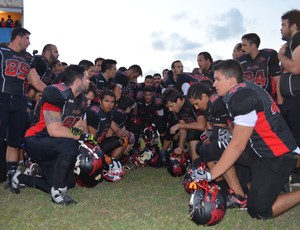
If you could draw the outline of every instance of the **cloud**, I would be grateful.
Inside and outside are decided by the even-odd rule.
[[[164,34],[163,32],[153,32],[150,37],[151,41],[152,39],[151,45],[154,50],[166,51],[175,52],[183,52],[192,51],[196,49],[199,49],[202,45],[201,43],[193,41],[182,36],[181,34],[177,33]]]
[[[219,16],[215,19],[215,22],[210,24],[208,29],[211,37],[217,40],[221,40],[228,39],[245,32],[244,22],[244,18],[242,14],[239,10],[240,9],[232,8],[229,11]]]
[[[186,12],[182,11],[180,13],[172,15],[171,18],[175,20],[180,20],[185,19],[189,16],[188,15]]]

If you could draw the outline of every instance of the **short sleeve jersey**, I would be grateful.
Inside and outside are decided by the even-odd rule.
[[[186,123],[190,123],[197,122],[197,118],[202,114],[199,110],[195,110],[193,106],[189,103],[189,102],[185,97],[185,101],[181,109],[177,114],[179,120],[183,120]]]
[[[39,120],[35,125],[28,129],[25,136],[27,137],[36,135],[43,136],[49,136],[48,132],[47,132],[44,114],[44,111],[60,112],[61,114],[62,125],[68,128],[73,127],[80,119],[83,115],[87,105],[85,95],[81,94],[75,98],[73,93],[71,89],[67,86],[63,84],[56,84],[48,86],[44,89],[42,97],[37,108],[39,116]]]
[[[87,125],[92,127],[95,129],[96,129],[98,142],[99,144],[103,140],[109,128],[110,128],[113,117],[111,112],[106,112],[98,106],[92,106],[87,109]]]
[[[95,84],[97,88],[97,89],[102,90],[113,90],[113,89],[116,85],[115,79],[111,78],[108,80],[107,81],[101,72],[99,75],[94,76],[93,81]]]
[[[253,82],[258,85],[265,89],[275,99],[275,83],[273,77],[278,76],[282,73],[281,72],[279,64],[278,55],[276,51],[272,49],[263,49],[258,52],[260,53],[253,59],[250,55],[243,55],[238,59],[243,67],[244,73],[244,78],[245,80]]]
[[[223,100],[226,105],[230,119],[233,120],[236,116],[248,114],[253,111],[255,111],[257,115],[257,120],[252,134],[249,141],[249,145],[258,156],[268,158],[280,156],[296,149],[297,146],[292,134],[281,115],[278,107],[270,95],[265,92],[261,87],[251,82],[247,82],[245,81],[230,90],[223,98]]]
[[[8,47],[4,46],[0,46],[0,69],[1,73],[0,82],[0,88],[1,92],[18,95],[25,95],[26,91],[26,79],[32,67],[33,58],[31,54],[25,51],[18,53]]]

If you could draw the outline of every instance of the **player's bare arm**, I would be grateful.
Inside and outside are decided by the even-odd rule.
[[[41,80],[35,69],[33,69],[35,68],[31,69],[27,77],[27,78],[29,81],[38,91],[43,92],[43,91],[46,86],[47,85],[43,82]]]
[[[44,117],[47,129],[48,132],[51,137],[62,137],[71,138],[76,140],[80,137],[79,136],[75,136],[71,133],[70,129],[62,125],[61,114],[60,112],[56,112],[47,110],[45,111],[44,112]]]
[[[291,59],[284,55],[286,49],[288,48],[287,45],[283,45],[279,51],[278,54],[278,59],[279,59],[286,70],[293,74],[300,74],[300,64],[299,66],[300,60],[300,46],[297,46],[292,53],[292,59]]]

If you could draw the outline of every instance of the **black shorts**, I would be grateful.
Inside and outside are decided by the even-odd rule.
[[[296,159],[292,153],[288,153],[283,156],[279,157],[269,158],[260,158],[257,156],[254,157],[253,162],[251,169],[251,184],[250,189],[248,195],[248,201],[247,205],[248,209],[248,213],[254,218],[263,219],[272,218],[272,206],[280,193],[283,187],[288,181],[289,177],[293,170],[296,164]]]
[[[109,137],[105,137],[101,142],[99,145],[102,151],[107,155],[111,156],[112,151],[121,146],[122,146],[121,143],[120,138],[116,136],[111,136]]]
[[[4,93],[0,93],[0,147],[4,139],[7,139],[7,143],[9,147],[19,148],[24,142],[24,135],[26,127],[27,119],[27,114],[26,110],[27,106],[27,101],[25,96],[17,95],[12,95]]]
[[[186,139],[187,141],[191,141],[195,140],[200,141],[200,136],[202,135],[203,131],[199,130],[187,130],[187,134]]]

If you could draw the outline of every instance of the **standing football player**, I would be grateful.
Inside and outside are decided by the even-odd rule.
[[[0,83],[0,149],[2,146],[4,139],[7,139],[6,162],[9,174],[14,174],[18,166],[19,154],[19,150],[24,141],[23,140],[25,130],[27,121],[26,80],[39,91],[42,92],[46,86],[41,80],[34,67],[32,64],[33,56],[25,51],[30,44],[29,36],[30,38],[30,32],[23,28],[15,28],[11,34],[11,43],[7,46],[0,46],[0,70],[1,74]]]

